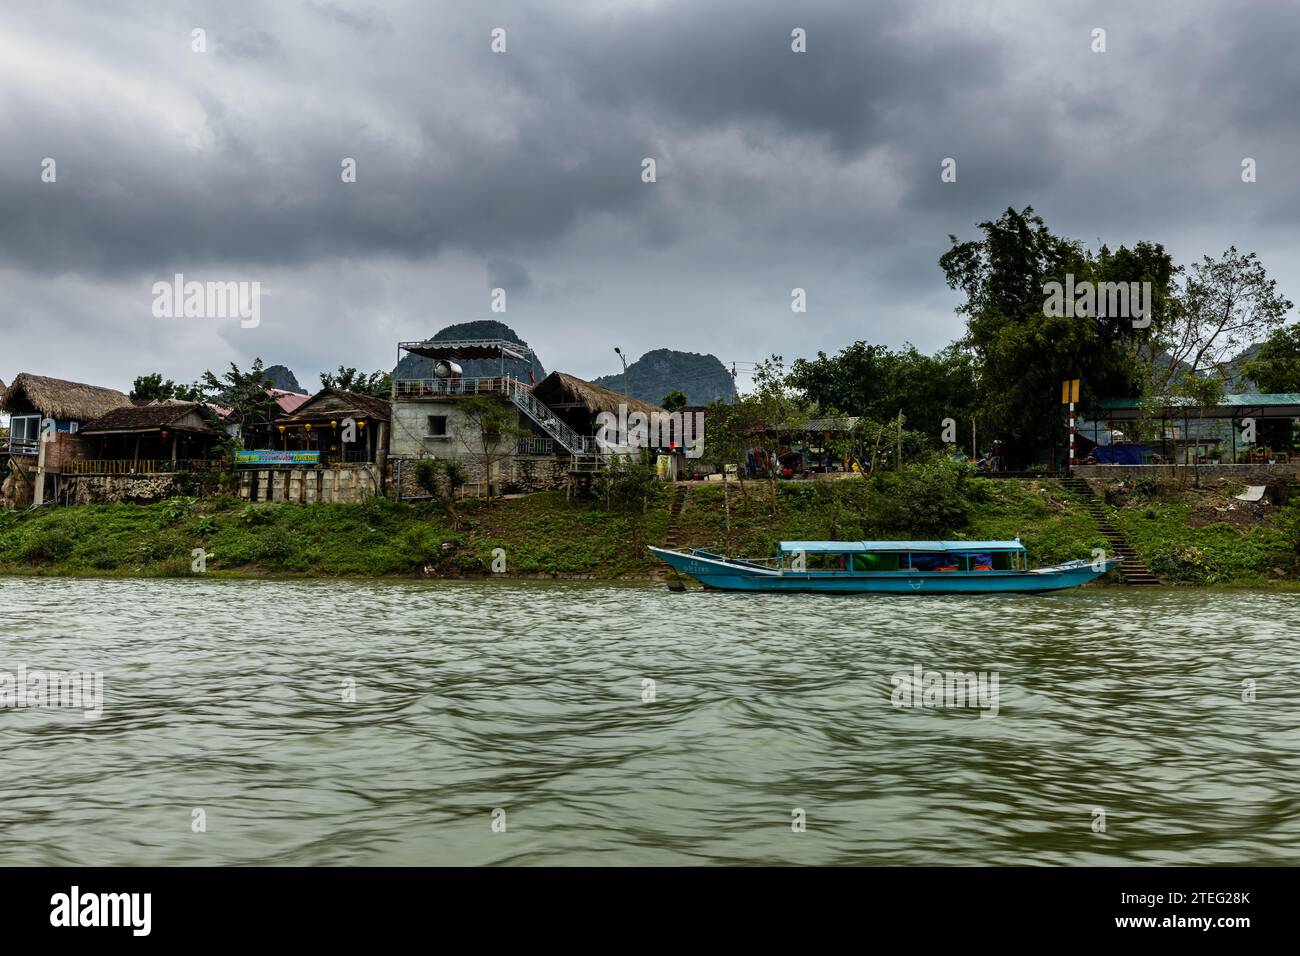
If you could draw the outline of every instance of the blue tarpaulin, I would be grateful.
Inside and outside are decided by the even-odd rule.
[[[1151,446],[1139,444],[1112,444],[1110,445],[1099,445],[1094,448],[1091,454],[1099,464],[1140,465],[1151,452]]]

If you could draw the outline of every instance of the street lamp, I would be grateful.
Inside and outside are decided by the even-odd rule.
[[[629,397],[627,363],[624,353],[622,353],[620,348],[616,346],[614,350],[619,357],[623,365],[624,389],[624,393],[625,397]]]

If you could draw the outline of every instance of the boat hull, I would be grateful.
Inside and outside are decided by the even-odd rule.
[[[869,572],[773,570],[752,564],[651,547],[651,551],[673,569],[710,589],[729,591],[857,594],[866,593],[903,594],[1028,593],[1067,590],[1099,578],[1118,565],[1119,560],[1109,559],[1099,566],[1086,562],[1075,562],[1050,568],[1019,571]]]

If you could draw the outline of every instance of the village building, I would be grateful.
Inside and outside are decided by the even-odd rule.
[[[250,501],[323,502],[357,502],[384,494],[390,430],[390,402],[385,399],[327,386],[311,396],[275,396],[281,412],[269,427],[246,435],[246,449],[235,453],[240,496]]]
[[[131,407],[131,401],[124,393],[111,389],[23,372],[17,375],[0,398],[0,409],[11,417],[4,450],[8,458],[9,473],[0,487],[0,507],[23,508],[66,498],[71,489],[69,477],[75,474],[74,462],[82,456],[80,432],[84,424],[118,408]]]
[[[607,463],[607,456],[597,444],[597,417],[602,411],[617,416],[621,409],[663,414],[661,409],[563,373],[553,373],[534,386],[506,370],[506,359],[533,363],[533,352],[519,343],[495,339],[454,341],[434,340],[400,343],[399,350],[433,359],[435,376],[423,379],[394,379],[390,452],[394,477],[400,497],[418,497],[430,493],[418,481],[416,463],[422,459],[455,460],[461,464],[469,483],[480,491],[517,492],[566,487],[578,476],[593,474]],[[459,362],[466,360],[498,360],[499,375],[463,377]]]

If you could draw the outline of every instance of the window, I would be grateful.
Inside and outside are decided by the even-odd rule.
[[[429,415],[427,419],[428,430],[427,437],[447,437],[447,416],[443,415]]]
[[[41,419],[40,415],[31,415],[27,416],[13,416],[10,421],[9,446],[12,453],[27,454],[36,454],[40,436]]]

